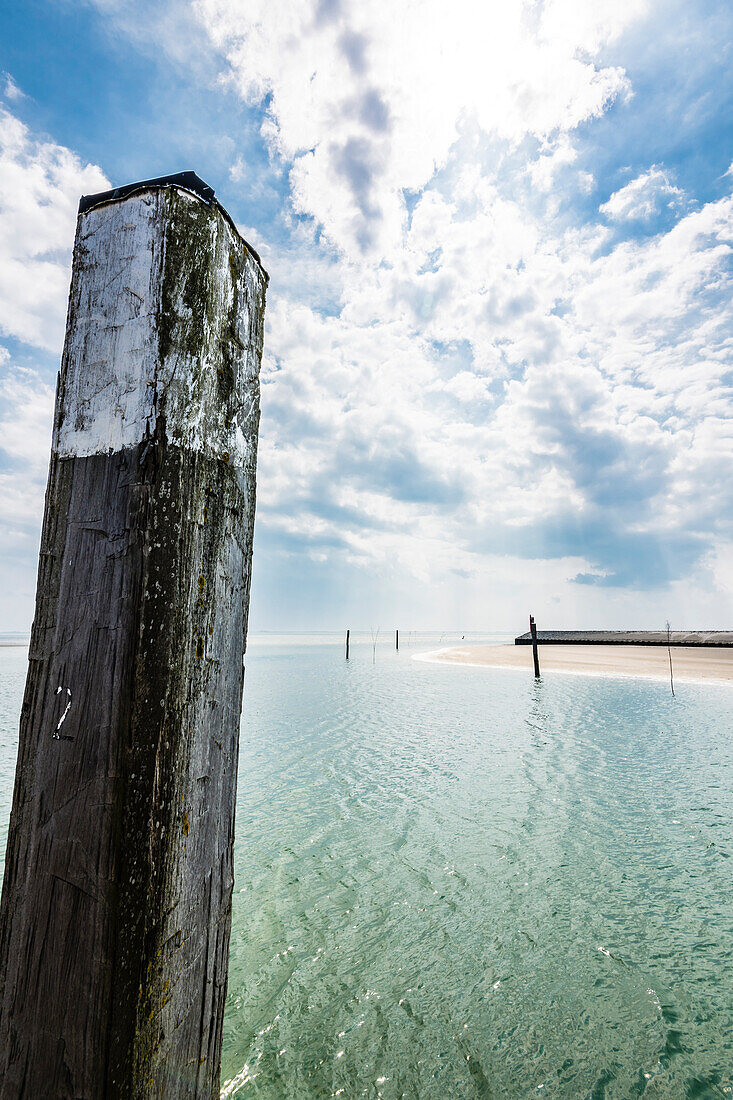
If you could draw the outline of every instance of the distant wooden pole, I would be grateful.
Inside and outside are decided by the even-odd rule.
[[[530,614],[530,629],[532,637],[532,643],[534,667],[534,674],[536,678],[540,678],[540,670],[538,652],[537,631],[534,617]]]
[[[0,1097],[7,1098],[217,1098],[231,919],[234,811],[251,565],[264,300],[267,275],[208,189],[151,181],[133,191],[93,197],[78,218],[65,346],[58,388],[37,591],[0,912]]]
[[[395,634],[395,645],[397,652],[399,649],[399,631],[400,630],[396,629]]]
[[[349,660],[349,650],[350,632],[347,628],[346,637],[346,659]]]

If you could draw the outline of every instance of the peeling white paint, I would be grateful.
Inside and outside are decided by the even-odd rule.
[[[139,444],[152,434],[162,413],[168,440],[189,449],[225,456],[236,466],[250,465],[256,457],[259,346],[258,309],[241,309],[236,324],[235,388],[240,404],[229,420],[217,404],[216,375],[222,361],[221,330],[212,324],[194,357],[175,348],[161,359],[159,329],[169,201],[166,189],[158,188],[92,209],[79,217],[60,394],[61,404],[54,429],[53,448],[60,458],[110,453]],[[233,251],[246,254],[243,294],[249,304],[259,302],[266,276],[221,212],[211,222],[210,252],[201,262],[212,266],[217,309],[223,317],[232,304],[234,291],[231,258]],[[173,310],[180,317],[191,316],[184,279],[174,289]],[[212,210],[192,194],[176,188],[178,201],[202,205],[207,214]]]
[[[55,739],[60,739],[60,729],[70,710],[71,706],[71,689],[66,688],[68,699],[66,707],[61,717],[58,722],[55,730],[52,736]],[[60,694],[64,689],[60,684],[56,691],[56,695]]]

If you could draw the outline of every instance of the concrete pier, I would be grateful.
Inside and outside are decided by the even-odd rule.
[[[733,647],[733,632],[723,631],[671,631],[668,636],[667,631],[537,631],[537,643],[541,645],[621,645],[644,646],[684,646]],[[532,645],[533,639],[530,631],[515,638],[515,645]]]

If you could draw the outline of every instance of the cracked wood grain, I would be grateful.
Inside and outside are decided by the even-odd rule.
[[[219,1066],[230,932],[235,789],[252,548],[261,355],[266,274],[220,209],[178,187],[155,187],[93,208],[79,216],[64,356],[59,381],[33,625],[0,914],[0,1099],[5,1100],[128,1098],[211,1098],[219,1095]]]

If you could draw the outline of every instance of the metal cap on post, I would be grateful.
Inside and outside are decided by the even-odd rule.
[[[147,181],[82,199],[77,226],[65,346],[57,394],[28,676],[20,726],[19,755],[0,910],[0,1097],[212,1098],[217,1097],[231,917],[234,807],[250,580],[266,272],[207,186],[191,172]]]

